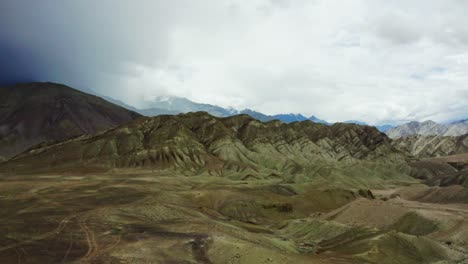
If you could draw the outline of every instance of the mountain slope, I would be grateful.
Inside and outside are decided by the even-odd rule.
[[[403,151],[410,153],[415,156],[420,158],[424,158],[445,156],[457,154],[468,153],[468,134],[460,136],[456,137],[446,136],[429,136],[415,135],[408,137],[403,138],[399,138],[393,141],[393,145],[397,148]]]
[[[87,94],[63,85],[51,83],[26,83],[0,88],[0,156],[9,158],[43,141],[59,141],[85,134],[92,134],[98,131],[108,129],[132,120],[140,115],[136,113],[115,105],[95,96]]]
[[[388,131],[389,130],[395,126],[392,125],[379,125],[375,127],[381,132],[385,132],[384,133]]]
[[[466,120],[462,120],[464,121],[460,121],[454,124],[449,125],[447,130],[444,134],[444,136],[456,136],[463,135],[468,133],[468,121]]]
[[[245,114],[251,116],[251,117],[260,121],[265,122],[270,121],[276,119],[272,116],[266,115],[262,113],[249,109],[245,109],[241,111],[240,110],[239,114]]]
[[[120,100],[115,99],[111,97],[95,93],[94,91],[90,91],[89,94],[96,95],[94,96],[100,97],[111,103],[129,110],[134,112],[138,112],[139,110],[135,107],[132,106],[125,103]],[[89,92],[87,91],[83,91],[87,93]]]
[[[412,175],[416,178],[422,179],[428,185],[446,186],[453,185],[463,185],[468,188],[468,134],[456,137],[446,136],[429,136],[415,135],[408,137],[396,139],[392,142],[393,146],[400,150],[411,154],[422,160],[409,163],[412,168]]]
[[[330,123],[313,115],[314,116],[309,117],[308,119],[313,122],[315,123],[330,124]]]
[[[162,169],[173,169],[195,173],[205,172],[217,174],[231,174],[237,177],[262,177],[280,174],[285,175],[303,175],[307,177],[323,176],[323,173],[315,174],[317,169],[331,172],[323,164],[336,163],[344,164],[339,174],[364,173],[358,166],[352,167],[348,165],[363,161],[377,161],[381,163],[404,162],[406,155],[392,146],[389,138],[372,127],[341,123],[328,126],[307,121],[287,124],[276,121],[263,123],[246,115],[242,115],[224,118],[218,118],[202,112],[171,116],[161,116],[149,118],[139,118],[127,124],[93,137],[80,138],[49,146],[42,146],[20,155],[5,165],[1,170],[27,171],[32,169],[39,160],[44,169],[56,169],[69,171],[74,168],[97,168],[106,169],[118,167],[142,167]],[[368,174],[377,174],[381,172],[374,167]]]
[[[433,121],[429,121],[421,122],[414,121],[390,129],[385,133],[391,138],[397,138],[406,137],[414,135],[422,135],[427,136],[431,135],[448,136],[458,136],[463,135],[468,133],[468,122],[461,121],[446,125],[437,123]]]

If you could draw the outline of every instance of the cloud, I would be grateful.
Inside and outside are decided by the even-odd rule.
[[[467,116],[468,40],[467,18],[468,4],[464,1],[382,1],[356,0],[352,1],[324,0],[262,0],[242,1],[238,0],[110,1],[56,1],[8,0],[0,3],[0,77],[2,81],[37,80],[62,82],[73,86],[92,89],[135,105],[143,105],[143,101],[156,95],[172,95],[183,96],[196,101],[240,108],[248,107],[271,114],[282,112],[300,112],[307,115],[313,114],[331,121],[359,119],[372,123],[393,121],[433,119],[443,121]]]

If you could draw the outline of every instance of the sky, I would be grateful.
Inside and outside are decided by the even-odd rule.
[[[299,113],[318,116],[329,121],[362,120],[372,124],[397,123],[412,120],[433,120],[441,122],[468,117],[468,0],[254,0],[133,0],[79,0],[2,0],[0,4],[0,84],[34,81],[49,81],[63,83],[79,89],[90,89],[138,107],[156,96],[168,95],[185,97],[193,101],[240,109],[249,108],[268,114],[287,113]]]

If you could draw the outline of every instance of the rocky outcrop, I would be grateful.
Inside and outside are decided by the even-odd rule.
[[[418,158],[427,158],[445,156],[464,153],[468,152],[468,134],[456,137],[446,136],[426,136],[416,135],[404,138],[399,138],[393,141],[393,145],[398,149],[402,151],[407,152]]]

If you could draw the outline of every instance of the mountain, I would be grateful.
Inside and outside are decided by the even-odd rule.
[[[203,111],[207,112],[215,116],[224,117],[241,114],[246,114],[260,121],[265,122],[273,120],[279,120],[286,123],[309,120],[315,123],[320,123],[329,125],[330,123],[313,115],[307,118],[307,117],[301,114],[284,114],[268,115],[249,109],[240,110],[223,108],[215,105],[197,103],[182,97],[166,96],[157,97],[153,100],[145,103],[147,108],[143,109],[138,109],[128,105],[118,100],[103,96],[100,96],[111,102],[126,108],[130,110],[135,111],[145,116],[154,116],[170,114],[175,114],[192,112]],[[381,132],[385,132],[394,127],[391,125],[381,125],[375,127]],[[365,122],[356,120],[348,120],[341,123],[348,123],[362,125],[369,125]]]
[[[382,163],[396,162],[405,162],[406,155],[392,146],[389,137],[372,127],[338,123],[330,126],[306,121],[287,124],[277,121],[261,122],[246,115],[241,115],[224,118],[215,117],[204,112],[197,112],[172,116],[167,115],[139,118],[127,124],[98,135],[74,139],[55,145],[43,145],[22,154],[7,163],[9,169],[14,171],[31,170],[37,167],[38,161],[44,170],[61,170],[70,171],[85,168],[106,169],[124,167],[143,167],[165,169],[174,169],[194,173],[206,172],[211,174],[232,175],[239,177],[268,177],[268,175],[285,175],[285,177],[300,174],[306,177],[315,177],[313,168],[322,164],[335,163],[347,165],[361,161],[372,161]],[[362,172],[362,168],[356,165],[351,169],[346,169],[347,174],[354,170]],[[369,174],[383,173],[376,166]],[[327,180],[333,180],[331,175]]]
[[[412,176],[423,180],[425,184],[436,186],[462,185],[468,188],[468,134],[456,137],[448,136],[440,136],[432,135],[428,136],[416,135],[393,140],[393,146],[403,152],[409,153],[421,160],[409,163],[409,166],[412,167]]]
[[[468,122],[464,121],[465,122],[457,122],[459,123],[449,125],[446,132],[445,131],[444,136],[456,136],[463,135],[468,133]]]
[[[411,175],[424,181],[424,183],[433,186],[439,186],[462,185],[468,188],[468,134],[460,136],[446,136],[430,135],[426,136],[420,135],[415,135],[394,139],[391,145],[405,153],[409,153],[420,160],[412,162],[408,164],[412,169]],[[456,194],[449,194],[445,199],[451,196],[456,196]],[[429,196],[426,192],[423,196]],[[464,196],[468,198],[468,194]]]
[[[394,126],[386,124],[382,125],[380,125],[374,126],[381,132],[385,132],[394,127]],[[360,125],[368,126],[369,124],[365,122],[357,120],[346,120],[348,121],[343,121],[343,123],[357,124]]]
[[[446,125],[437,123],[433,121],[427,121],[421,122],[413,121],[390,129],[385,133],[391,138],[397,138],[406,137],[414,135],[427,135],[452,136],[456,136],[463,135],[468,133],[468,122],[459,122],[451,124]]]
[[[171,114],[194,112],[202,111],[207,112],[215,116],[222,117],[229,116],[237,113],[237,111],[220,107],[215,105],[198,103],[194,102],[182,97],[170,96],[160,96],[150,101],[145,102],[145,109],[159,109],[168,111],[162,114],[170,113]],[[157,114],[160,115],[159,111],[151,110],[141,110],[140,112],[153,115]]]
[[[0,157],[9,158],[43,141],[60,141],[85,134],[93,134],[99,131],[105,130],[128,122],[141,115],[108,102],[103,99],[60,84],[52,83],[25,83],[0,88]]]
[[[285,123],[298,122],[308,120],[308,118],[300,114],[295,114],[289,113],[291,114],[280,114],[272,116],[273,118],[281,121]]]
[[[397,148],[403,151],[410,153],[415,156],[419,158],[423,158],[438,157],[459,154],[468,153],[468,134],[463,135],[455,137],[447,136],[439,136],[433,135],[429,136],[415,135],[407,137],[395,139],[392,144]]]
[[[134,112],[138,112],[140,110],[135,107],[132,106],[125,103],[120,100],[115,99],[108,96],[103,95],[95,93],[94,91],[89,91],[91,92],[86,91],[85,92],[90,94],[95,95],[104,99],[109,102],[127,109]]]
[[[291,113],[289,114],[281,114],[270,116],[270,117],[274,119],[279,120],[285,123],[297,122],[301,122],[307,120],[309,120],[315,123],[319,123],[328,125],[331,124],[326,121],[321,119],[320,119],[315,116],[314,115],[308,118],[301,114],[295,114]]]
[[[433,121],[429,121],[421,122],[413,121],[408,123],[395,127],[387,131],[386,134],[391,138],[397,138],[410,136],[415,135],[443,135],[447,129],[445,125],[439,124]]]
[[[245,114],[251,116],[251,117],[260,121],[265,122],[270,121],[275,119],[273,116],[267,115],[264,114],[250,109],[245,109],[241,111],[240,110],[239,114]]]
[[[304,121],[309,120],[315,123],[328,124],[326,125],[330,124],[326,121],[318,118],[314,116],[312,116],[308,118],[301,114],[292,114],[294,113],[287,114],[267,115],[248,109],[246,109],[241,111],[240,110],[239,114],[246,114],[260,121],[265,122],[273,120],[278,120],[285,123],[300,122]]]
[[[330,123],[324,120],[320,119],[317,117],[313,115],[314,116],[309,117],[309,120],[315,123],[320,123],[329,125]]]

